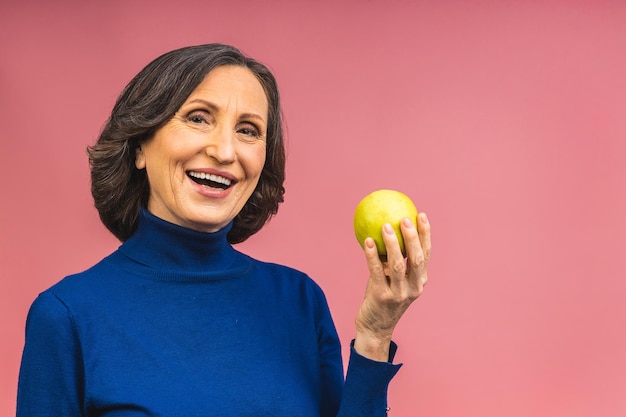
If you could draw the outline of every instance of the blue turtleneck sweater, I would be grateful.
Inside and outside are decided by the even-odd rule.
[[[323,292],[308,276],[288,267],[257,261],[235,250],[225,239],[230,226],[216,233],[202,233],[171,224],[143,210],[137,232],[113,253],[85,272],[67,277],[40,295],[30,309],[26,327],[26,339],[18,387],[17,416],[117,416],[205,417],[210,416],[350,416],[385,416],[387,386],[400,366],[367,360],[352,349],[345,383],[339,341]]]

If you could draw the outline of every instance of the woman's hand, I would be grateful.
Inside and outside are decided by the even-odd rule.
[[[364,250],[370,274],[366,289],[365,298],[355,319],[356,333],[354,348],[361,355],[377,361],[388,361],[389,348],[394,328],[411,303],[421,295],[427,280],[427,265],[431,250],[430,226],[425,213],[419,213],[417,221],[417,230],[408,218],[403,219],[400,227],[404,241],[407,257],[403,258],[397,238],[390,225],[386,224],[383,228],[383,238],[387,251],[387,262],[381,261],[372,237],[365,240]]]

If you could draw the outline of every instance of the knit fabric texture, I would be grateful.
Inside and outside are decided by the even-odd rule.
[[[17,417],[128,416],[198,417],[217,416],[354,417],[385,416],[388,384],[401,366],[390,363],[396,351],[392,343],[390,362],[376,362],[361,356],[351,347],[349,364],[345,381],[339,340],[324,294],[318,285],[306,274],[285,266],[255,260],[232,247],[225,239],[231,225],[215,233],[203,233],[166,222],[144,210],[141,214],[138,230],[113,253],[88,270],[65,278],[39,295],[31,307],[26,324],[26,337],[18,386]]]

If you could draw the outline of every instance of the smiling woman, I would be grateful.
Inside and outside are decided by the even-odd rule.
[[[242,241],[258,231],[277,210],[283,199],[285,158],[279,96],[274,78],[267,68],[227,45],[212,44],[180,49],[161,56],[140,72],[122,92],[97,143],[89,149],[94,201],[104,224],[124,243],[116,251],[86,271],[65,278],[38,296],[29,312],[18,390],[17,416],[235,416],[364,417],[385,415],[387,408],[387,386],[401,365],[391,363],[397,346],[391,341],[392,331],[405,310],[423,291],[430,248],[430,227],[424,214],[403,223],[402,232],[408,257],[404,259],[395,233],[382,233],[391,269],[382,266],[372,237],[364,241],[364,253],[370,272],[365,298],[355,320],[356,328],[345,380],[340,343],[323,291],[309,276],[292,268],[258,261],[234,249],[232,243]]]
[[[148,210],[157,216],[172,223],[204,232],[216,232],[232,221],[241,210],[256,188],[265,162],[268,104],[263,88],[252,72],[245,68],[229,65],[217,67],[209,73],[170,120],[158,129],[150,139],[140,144],[136,151],[136,168],[146,170],[150,187]]]

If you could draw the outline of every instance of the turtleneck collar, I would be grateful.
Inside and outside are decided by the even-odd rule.
[[[222,229],[214,233],[201,232],[183,227],[166,221],[157,217],[143,208],[140,213],[137,231],[118,249],[126,256],[144,267],[145,272],[171,279],[223,279],[239,275],[247,270],[249,263],[245,261],[246,257],[234,249],[227,240],[227,235],[232,227],[232,222]]]

